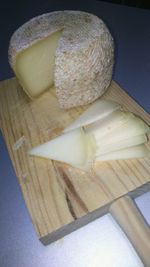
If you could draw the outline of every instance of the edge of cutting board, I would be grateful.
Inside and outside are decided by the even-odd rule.
[[[128,196],[133,199],[140,196],[145,193],[149,191],[150,191],[150,182],[147,182],[147,183],[128,193],[118,198],[106,205],[94,211],[87,214],[88,215],[83,216],[79,219],[78,219],[71,223],[66,226],[64,226],[58,230],[57,230],[54,232],[40,238],[40,241],[45,245],[47,245],[56,241],[60,239],[74,231],[84,226],[93,221],[110,212],[110,209],[113,204],[114,203],[121,199],[122,199],[127,196],[128,198]],[[146,222],[144,218],[143,218],[145,223],[146,225]],[[135,206],[137,205],[134,202]],[[140,212],[139,210],[139,214],[141,214]]]
[[[132,165],[133,161],[119,164],[118,162],[109,164],[105,163],[96,167],[96,176],[89,174],[84,175],[77,171],[65,165],[39,159],[27,158],[27,150],[40,142],[48,141],[47,139],[57,135],[75,118],[85,110],[83,107],[72,109],[68,111],[59,110],[54,90],[47,92],[37,100],[32,102],[27,97],[17,82],[15,78],[0,83],[0,122],[3,135],[24,197],[26,205],[39,238],[45,245],[55,241],[86,224],[107,213],[111,204],[117,199],[127,194],[133,197],[139,196],[150,189],[150,165],[148,161],[138,161]],[[113,81],[110,87],[103,98],[107,99],[111,99],[122,104],[125,110],[130,106],[129,110],[134,112],[150,123],[150,116],[122,89]],[[22,143],[18,150],[14,150],[14,143],[20,139]],[[28,142],[24,142],[21,136],[25,136]],[[118,177],[119,169],[121,172]],[[37,108],[37,102],[40,108]],[[125,169],[127,164],[128,170]],[[51,112],[54,117],[51,117]],[[23,118],[21,122],[20,118]]]

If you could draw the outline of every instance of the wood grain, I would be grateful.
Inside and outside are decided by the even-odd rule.
[[[47,141],[52,138],[60,134],[63,129],[88,107],[75,108],[66,111],[59,108],[54,88],[48,91],[34,101],[29,100],[17,82],[15,78],[5,81],[0,83],[0,125],[21,189],[32,220],[38,235],[44,244],[47,244],[78,228],[105,213],[112,201],[132,191],[135,195],[142,186],[150,181],[150,160],[146,159],[115,161],[96,163],[93,167],[90,172],[86,173],[61,163],[39,158],[32,157],[27,154],[28,150],[35,146]],[[150,116],[113,81],[104,98],[114,100],[122,105],[124,109],[132,111],[139,115],[150,124]]]
[[[138,209],[134,203],[129,196],[124,196],[126,197],[122,197],[116,201],[111,205],[109,210],[112,215],[119,224],[128,237],[129,239],[132,243],[134,247],[137,251],[145,267],[150,267],[150,229],[149,227],[140,213]]]

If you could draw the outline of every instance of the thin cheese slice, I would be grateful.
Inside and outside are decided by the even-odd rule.
[[[150,157],[150,152],[148,148],[143,144],[141,145],[135,146],[124,149],[119,150],[111,152],[112,153],[107,153],[103,155],[98,156],[96,157],[96,161],[100,161],[115,160],[119,160],[132,159]]]
[[[96,101],[84,112],[72,123],[67,127],[64,130],[64,132],[67,132],[74,129],[81,127],[86,126],[99,120],[103,119],[115,111],[120,108],[120,105],[117,103],[111,101],[105,100],[100,100],[100,99]]]
[[[55,57],[55,53],[58,43],[59,39],[62,35],[62,31],[57,31],[49,36],[37,42],[31,46],[19,53],[16,60],[16,64],[15,71],[19,79],[22,86],[26,91],[29,96],[35,97],[37,96],[47,89],[51,87],[54,83],[54,75]]]
[[[59,136],[56,138],[36,147],[30,150],[29,153],[31,155],[50,159],[58,161],[67,163],[73,166],[77,166],[77,167],[85,165],[88,159],[88,153],[87,138],[85,138],[85,134],[83,130],[82,129],[79,129],[72,131]]]
[[[137,136],[131,137],[127,139],[123,139],[115,142],[106,143],[106,144],[102,142],[102,144],[98,146],[96,154],[98,156],[115,151],[128,148],[129,147],[136,146],[140,144],[142,144],[147,142],[147,138],[146,135],[141,135]]]

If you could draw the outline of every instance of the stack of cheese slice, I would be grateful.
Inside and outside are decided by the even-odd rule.
[[[148,135],[150,131],[150,127],[140,118],[130,112],[124,112],[118,104],[110,101],[102,100],[98,100],[89,107],[80,117],[65,129],[62,135],[48,142],[30,150],[28,154],[43,157],[64,162],[76,167],[84,169],[90,168],[92,163],[96,161],[113,160],[136,158],[150,157],[150,151],[147,145],[148,141]]]
[[[56,94],[61,108],[67,108],[87,104],[92,102],[104,93],[110,83],[112,77],[113,61],[113,40],[111,35],[104,22],[95,15],[79,11],[56,11],[36,17],[32,19],[20,27],[13,35],[10,41],[9,52],[9,62],[23,88],[31,98],[37,97],[46,90],[54,85],[56,90]]]

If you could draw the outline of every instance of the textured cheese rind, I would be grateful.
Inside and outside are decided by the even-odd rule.
[[[114,46],[112,37],[104,22],[95,15],[79,11],[56,11],[33,18],[18,29],[13,35],[10,41],[9,52],[9,62],[13,69],[15,69],[15,64],[17,56],[22,50],[27,48],[38,41],[57,31],[63,30],[56,50],[55,59],[54,83],[60,107],[65,108],[87,104],[92,102],[100,96],[102,95],[109,85],[112,77]]]

